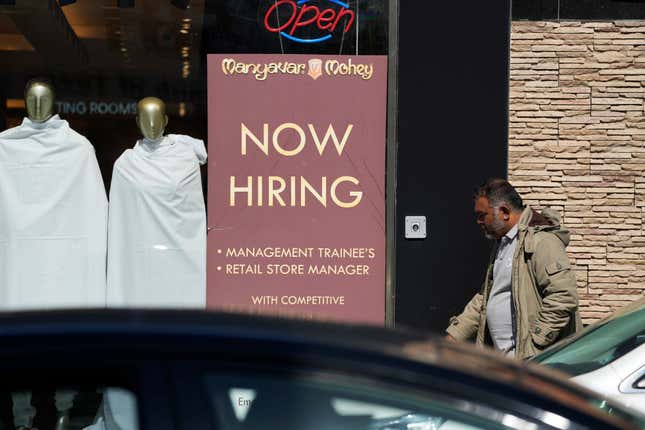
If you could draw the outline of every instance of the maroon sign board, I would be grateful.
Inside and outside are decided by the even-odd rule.
[[[383,324],[385,319],[385,164],[387,56],[231,55],[208,55],[208,227],[207,303],[209,308],[240,310],[351,322]]]

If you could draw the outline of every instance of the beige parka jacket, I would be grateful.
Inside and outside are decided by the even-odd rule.
[[[578,300],[575,275],[571,268],[565,249],[569,242],[569,231],[560,226],[559,213],[546,208],[540,213],[527,206],[523,211],[518,222],[518,241],[513,259],[511,291],[515,317],[515,357],[522,359],[528,358],[560,339],[581,329],[582,325],[578,309]],[[497,250],[497,245],[492,251],[483,285],[481,291],[473,297],[459,316],[452,317],[446,332],[460,342],[474,337],[477,345],[492,344],[486,325],[486,307],[493,281],[493,264]]]

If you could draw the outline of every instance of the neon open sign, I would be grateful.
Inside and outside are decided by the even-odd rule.
[[[265,16],[264,23],[265,27],[268,31],[280,33],[284,37],[296,42],[305,43],[315,43],[322,42],[331,38],[333,33],[339,25],[343,17],[345,17],[344,23],[341,24],[344,34],[349,31],[355,19],[355,12],[349,9],[349,5],[339,0],[326,0],[340,7],[341,9],[330,7],[324,9],[314,5],[306,4],[311,0],[278,0],[269,8]],[[313,38],[305,38],[301,37],[302,30],[316,26],[321,34],[328,33],[319,37]],[[278,12],[286,8],[290,8],[290,14],[289,19],[284,22],[280,22]]]

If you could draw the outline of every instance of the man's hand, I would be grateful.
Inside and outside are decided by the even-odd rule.
[[[454,337],[449,334],[448,334],[444,336],[444,340],[447,340],[445,341],[456,343],[457,341]]]

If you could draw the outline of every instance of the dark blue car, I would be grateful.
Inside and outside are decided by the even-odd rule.
[[[411,332],[216,313],[126,310],[122,311],[78,311],[47,313],[28,313],[0,316],[0,364],[2,371],[0,398],[0,428],[119,430],[329,430],[359,429],[367,430],[582,429],[643,429],[644,421],[585,390],[569,384],[562,375],[527,363],[516,362],[464,345],[451,344]]]

